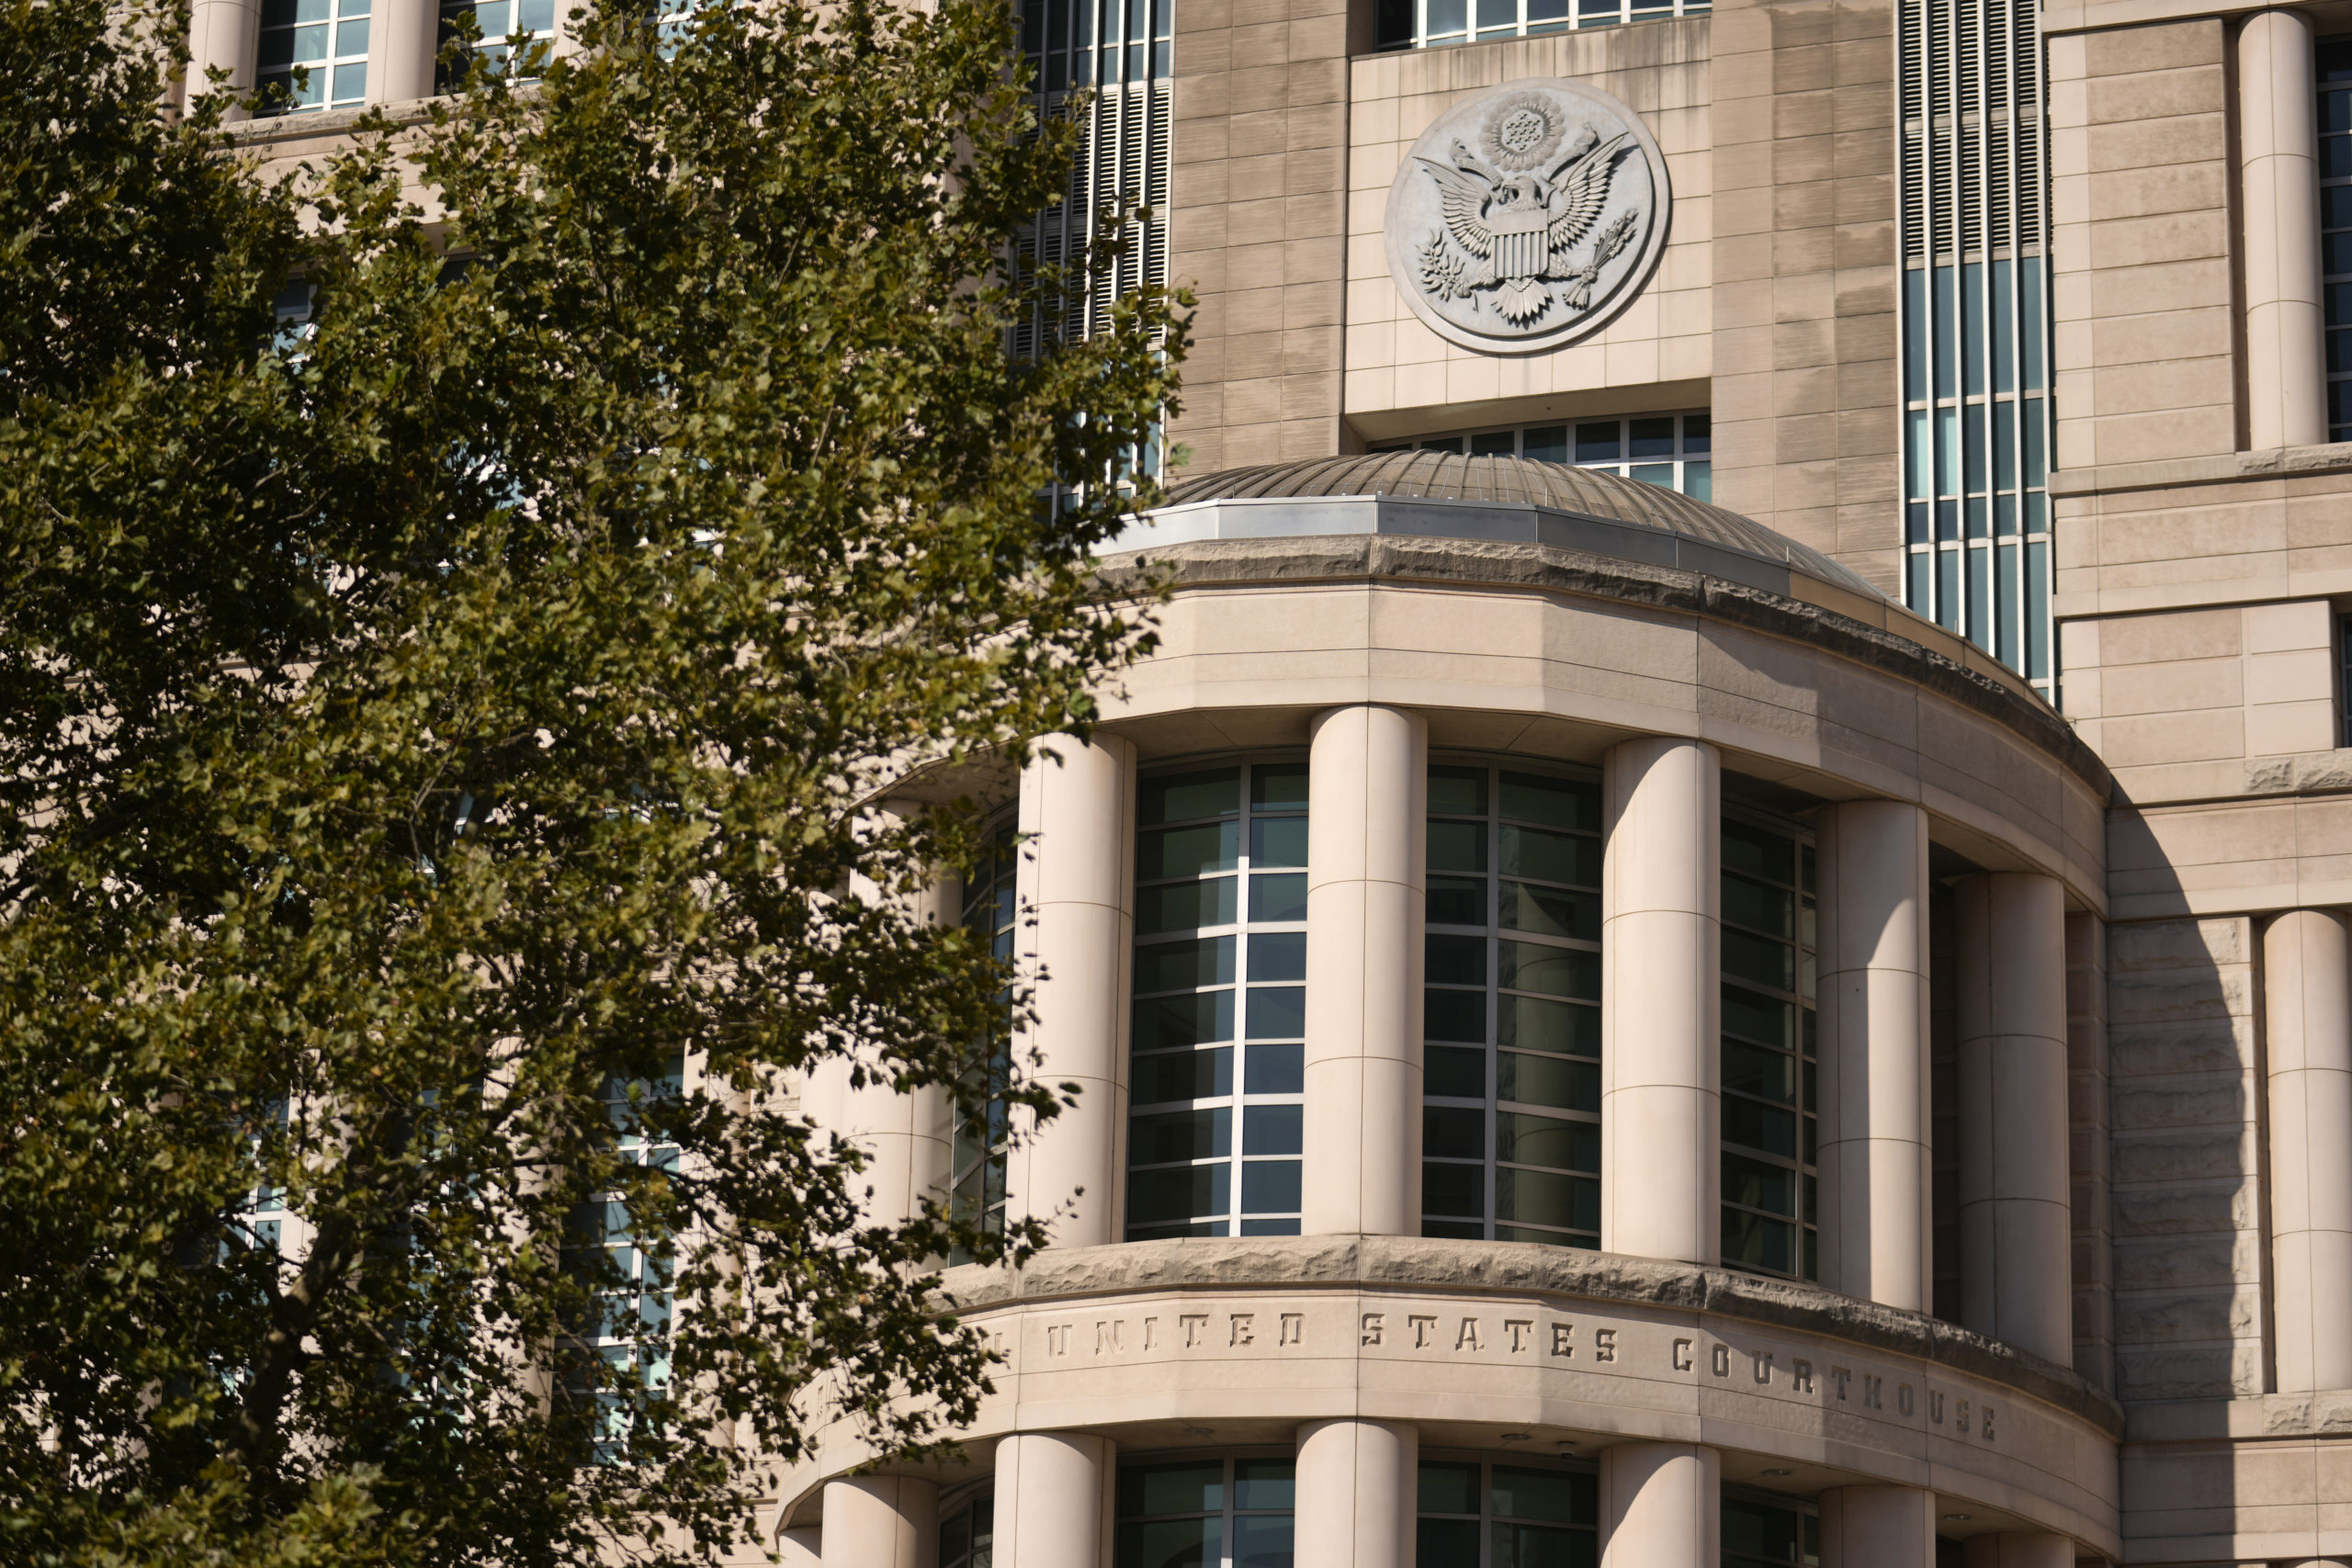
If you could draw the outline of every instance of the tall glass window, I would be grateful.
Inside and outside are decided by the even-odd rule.
[[[263,112],[297,113],[334,107],[349,107],[366,103],[371,0],[264,0],[258,39],[256,86],[270,96]],[[296,70],[303,70],[306,79],[298,86]]]
[[[1722,1259],[1724,1266],[1784,1277],[1818,1279],[1815,851],[1793,836],[1727,817],[1722,827]]]
[[[1818,1513],[1807,1506],[1725,1495],[1721,1504],[1721,1560],[1725,1568],[1817,1568],[1822,1560]]]
[[[1416,1560],[1422,1568],[1590,1568],[1599,1562],[1599,1512],[1596,1476],[1589,1470],[1439,1460],[1422,1461],[1419,1467]]]
[[[1297,1235],[1300,1227],[1306,903],[1307,767],[1302,761],[1232,765],[1144,779],[1139,789],[1126,1238],[1133,1240],[1184,1235]]]
[[[1011,1071],[1009,1016],[1004,1030],[992,1040],[978,1044],[966,1080],[983,1106],[976,1115],[957,1118],[951,1139],[950,1207],[954,1216],[999,1235],[1004,1227],[1007,1114],[1001,1089]],[[966,885],[962,918],[965,928],[986,935],[991,953],[1001,964],[1012,961],[1018,914],[1016,886],[1017,852],[1012,826],[1008,822],[994,834],[988,855],[972,870]]]
[[[596,1286],[594,1303],[576,1345],[586,1359],[571,1379],[575,1393],[590,1402],[594,1451],[600,1461],[615,1458],[628,1439],[626,1403],[617,1390],[632,1382],[655,1390],[667,1387],[670,1369],[666,1344],[673,1303],[671,1253],[665,1245],[651,1245],[639,1234],[621,1193],[608,1191],[576,1206],[571,1214],[571,1264]],[[650,1104],[675,1100],[684,1093],[683,1062],[675,1057],[662,1075],[648,1081],[608,1077],[599,1091],[623,1162],[658,1171],[676,1171],[680,1149],[648,1127],[644,1112]]]
[[[1439,765],[1429,772],[1422,1234],[1591,1247],[1600,1246],[1600,795],[1597,782],[1480,765]]]
[[[445,47],[456,38],[458,19],[470,14],[481,34],[474,52],[494,65],[506,62],[515,51],[509,39],[519,33],[522,45],[545,44],[551,48],[556,39],[556,0],[442,0],[439,9],[439,46]],[[444,76],[438,90],[447,91],[454,85]]]
[[[1377,48],[1385,50],[1442,46],[1709,14],[1711,0],[1378,0],[1376,15]]]
[[[975,1497],[958,1500],[942,1510],[939,1525],[938,1568],[992,1568],[994,1507],[992,1495],[985,1491]]]
[[[1294,1559],[1295,1461],[1291,1459],[1218,1459],[1121,1465],[1118,1472],[1114,1568],[1291,1568]]]
[[[1478,456],[1510,456],[1604,470],[1681,492],[1700,501],[1711,501],[1711,415],[1706,410],[1679,412],[1435,434],[1371,447],[1374,452],[1414,448]]]
[[[1904,384],[1905,603],[2022,673],[2054,705],[2058,695],[2050,598],[2052,565],[2047,476],[2052,413],[2046,389],[2048,324],[2043,181],[2045,135],[2037,0],[1903,0],[1898,9],[1902,124],[1899,175],[1904,285],[1899,299]]]
[[[2319,39],[2316,49],[2318,150],[2328,401],[2329,441],[2352,441],[2352,36]]]

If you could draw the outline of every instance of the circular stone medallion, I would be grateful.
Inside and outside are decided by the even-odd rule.
[[[1460,102],[1437,119],[1409,150],[1392,185],[1385,223],[1388,265],[1400,291],[1423,321],[1451,342],[1493,354],[1553,349],[1597,331],[1637,295],[1663,249],[1671,201],[1667,164],[1656,141],[1633,109],[1608,93],[1575,81],[1550,79],[1511,83]]]

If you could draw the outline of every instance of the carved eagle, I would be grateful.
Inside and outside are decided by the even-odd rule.
[[[1629,239],[1636,215],[1628,212],[1603,232],[1587,266],[1568,266],[1566,254],[1593,226],[1605,205],[1615,166],[1635,140],[1626,131],[1603,143],[1586,127],[1549,170],[1507,171],[1487,162],[1458,140],[1453,145],[1451,164],[1417,155],[1437,181],[1445,227],[1462,249],[1483,263],[1475,272],[1457,264],[1446,266],[1437,235],[1423,250],[1425,281],[1441,298],[1475,299],[1476,290],[1498,288],[1497,308],[1506,319],[1521,326],[1541,315],[1550,301],[1549,281],[1568,280],[1564,303],[1575,310],[1586,306],[1600,266]]]

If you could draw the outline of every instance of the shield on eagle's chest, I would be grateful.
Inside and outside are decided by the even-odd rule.
[[[1509,281],[1521,281],[1542,276],[1548,263],[1548,212],[1542,207],[1523,202],[1510,206],[1490,209],[1486,218],[1495,243],[1494,261],[1496,275]]]

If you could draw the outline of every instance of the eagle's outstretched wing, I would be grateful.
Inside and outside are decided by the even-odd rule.
[[[1482,259],[1491,257],[1494,236],[1481,220],[1481,210],[1489,194],[1489,187],[1478,175],[1425,157],[1418,157],[1433,174],[1441,191],[1442,214],[1447,227],[1464,250]]]
[[[1577,243],[1597,220],[1605,203],[1615,164],[1634,141],[1631,132],[1624,132],[1591,151],[1560,181],[1554,201],[1557,213],[1547,227],[1547,240],[1550,250],[1558,251]]]

